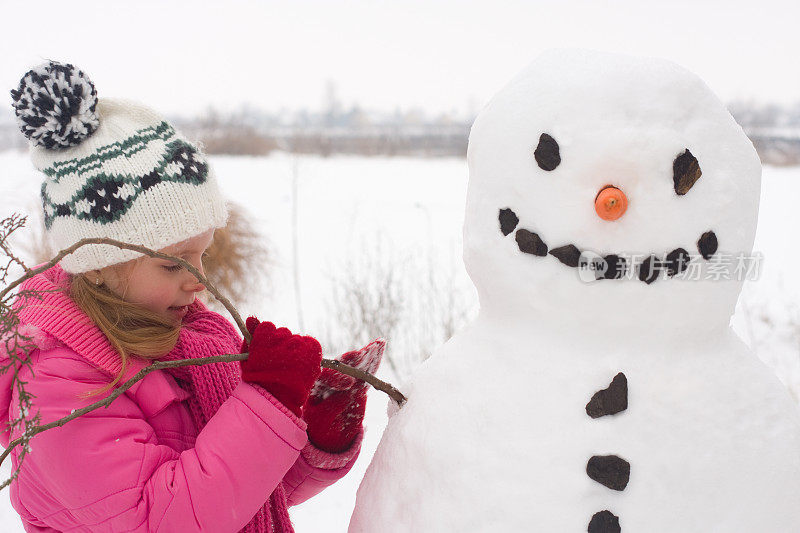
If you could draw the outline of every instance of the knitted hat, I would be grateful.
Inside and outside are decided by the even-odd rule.
[[[98,99],[95,87],[82,71],[71,65],[50,61],[24,74],[17,90],[11,91],[18,124],[31,143],[31,156],[34,166],[46,175],[41,190],[46,235],[56,249],[61,250],[86,237],[106,237],[158,250],[226,224],[227,212],[212,171],[200,149],[185,138],[157,113],[137,103],[113,99]],[[108,245],[87,245],[61,260],[62,269],[70,273],[81,273],[134,259],[142,254]]]

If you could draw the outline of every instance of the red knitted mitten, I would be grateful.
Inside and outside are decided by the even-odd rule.
[[[304,418],[308,424],[307,433],[312,444],[321,450],[333,453],[339,453],[350,447],[360,431],[365,411],[368,383],[325,367],[316,382],[309,398],[304,407]],[[345,364],[373,374],[378,370],[386,344],[383,339],[377,339],[359,350],[343,354],[338,360]]]
[[[269,392],[285,406],[298,416],[302,416],[302,407],[308,398],[310,391],[321,371],[320,365],[322,357],[321,347],[317,340],[309,336],[294,335],[286,328],[276,328],[272,322],[260,322],[254,317],[249,317],[245,323],[252,337],[250,344],[243,342],[242,352],[249,352],[248,360],[241,361],[242,380],[259,385]]]

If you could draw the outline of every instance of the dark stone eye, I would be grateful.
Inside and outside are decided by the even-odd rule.
[[[559,148],[558,144],[553,137],[543,132],[540,137],[539,142],[534,152],[535,159],[539,167],[547,171],[552,171],[560,164],[561,160]]]
[[[673,179],[675,192],[679,195],[685,195],[692,187],[702,174],[698,161],[687,148],[683,153],[677,156],[673,164]]]

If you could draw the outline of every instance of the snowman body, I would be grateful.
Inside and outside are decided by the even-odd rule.
[[[771,372],[731,333],[701,346],[687,345],[678,359],[673,351],[646,344],[631,350],[565,347],[563,340],[522,324],[502,326],[479,319],[453,339],[419,371],[407,392],[410,401],[392,417],[359,492],[350,531],[448,531],[585,531],[595,513],[607,510],[618,517],[622,531],[653,533],[738,533],[794,531],[799,523],[800,425],[797,409]],[[628,408],[618,414],[591,419],[584,409],[595,391],[605,388],[619,371],[628,379]],[[587,462],[594,455],[616,455],[630,462],[630,482],[619,492],[593,481],[586,473]],[[518,342],[533,337],[537,342]]]
[[[473,124],[468,153],[470,175],[464,232],[464,261],[479,294],[481,309],[477,319],[436,352],[403,388],[409,402],[393,414],[358,493],[349,531],[491,531],[691,533],[774,533],[800,531],[800,412],[783,386],[728,327],[754,237],[760,187],[760,164],[751,143],[715,96],[696,76],[669,62],[586,52],[546,52],[491,101]],[[611,186],[628,203],[625,213],[611,220],[600,216],[599,193]]]

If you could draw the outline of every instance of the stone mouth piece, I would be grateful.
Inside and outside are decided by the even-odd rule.
[[[587,257],[593,257],[592,261],[602,262],[603,268],[596,269],[597,275],[595,279],[622,279],[628,272],[629,268],[633,269],[637,279],[649,285],[659,278],[661,273],[665,272],[667,277],[674,277],[687,269],[692,258],[686,249],[678,247],[663,256],[655,253],[644,254],[645,259],[638,263],[629,265],[623,254],[619,253],[598,254],[590,250],[582,250],[570,242],[551,249],[538,233],[519,227],[519,218],[511,208],[500,208],[498,216],[501,234],[505,237],[513,233],[519,250],[524,253],[540,257],[552,256],[564,265],[571,268],[586,267]],[[706,231],[697,241],[697,250],[705,260],[710,260],[718,249],[718,241],[714,231]]]

